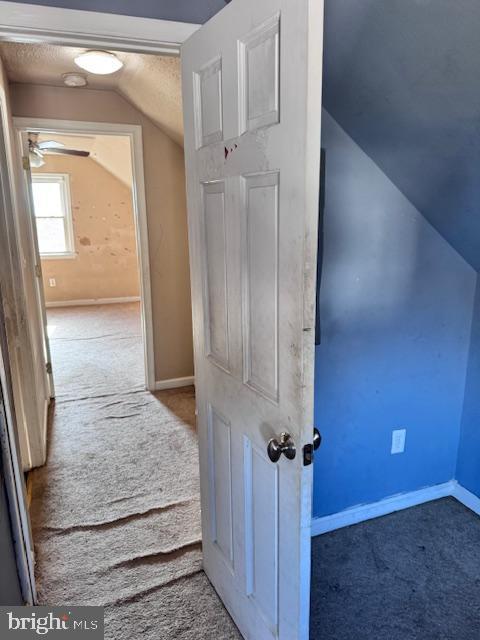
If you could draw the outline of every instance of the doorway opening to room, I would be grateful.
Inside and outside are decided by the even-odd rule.
[[[192,589],[207,589],[205,576],[199,576],[202,558],[197,434],[196,430],[182,116],[179,58],[115,51],[124,68],[113,77],[85,74],[86,86],[65,86],[63,74],[71,71],[78,48],[40,44],[24,45],[0,43],[0,52],[8,82],[18,185],[16,218],[27,258],[31,259],[28,323],[39,326],[35,364],[42,375],[47,364],[45,390],[54,399],[45,422],[43,398],[38,399],[40,431],[38,461],[32,462],[33,439],[22,452],[23,471],[28,472],[29,513],[35,547],[35,577],[39,603],[110,603],[110,623],[114,625],[116,608],[142,598],[144,592],[192,578]],[[159,461],[160,441],[164,459]]]
[[[66,122],[59,123],[16,118],[14,122],[23,154],[26,199],[30,206],[32,241],[37,272],[37,297],[44,323],[47,370],[51,395],[88,395],[90,389],[103,388],[107,391],[135,388],[154,389],[154,366],[149,255],[143,174],[141,131],[138,127]]]

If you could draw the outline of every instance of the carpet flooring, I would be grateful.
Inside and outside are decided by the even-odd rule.
[[[48,317],[57,397],[50,426],[47,465],[32,472],[32,524],[35,544],[37,585],[41,604],[104,605],[107,640],[240,640],[239,634],[202,570],[197,448],[194,417],[194,389],[188,388],[151,394],[143,390],[143,362],[138,304],[48,310]],[[480,634],[480,519],[453,499],[443,499],[314,538],[312,552],[311,640],[475,640]]]
[[[49,429],[49,445],[47,465],[32,472],[32,497],[31,514],[36,556],[36,577],[40,604],[59,605],[103,605],[105,609],[105,637],[112,640],[213,639],[238,640],[240,636],[202,570],[197,440],[194,417],[194,388],[187,388],[150,394],[143,389],[143,358],[138,303],[121,305],[48,309],[48,322],[56,387],[56,399]]]
[[[312,551],[311,640],[476,640],[480,635],[480,518],[452,498],[445,498],[314,538]]]

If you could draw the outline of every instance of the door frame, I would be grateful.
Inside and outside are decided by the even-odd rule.
[[[144,177],[142,128],[140,125],[91,122],[22,117],[13,117],[13,123],[20,154],[22,156],[22,134],[28,131],[37,133],[99,135],[126,136],[130,142],[132,173],[132,198],[136,235],[137,258],[140,281],[140,298],[142,325],[142,338],[144,355],[145,381],[146,388],[151,391],[155,391],[155,369],[150,268],[146,201]],[[29,242],[38,258],[38,247],[33,212],[29,210],[30,220],[29,228],[30,232]],[[41,290],[38,298],[42,314],[46,317],[43,283],[42,278],[37,278],[37,288]],[[22,183],[27,201],[31,207],[29,193],[30,189],[25,170]],[[19,210],[16,215],[22,215]]]
[[[8,354],[6,334],[2,323],[0,329],[0,468],[3,472],[13,540],[16,556],[16,563],[22,595],[25,604],[33,605],[36,600],[33,542],[28,511],[26,507],[26,490],[23,472],[20,459],[20,452],[17,434],[15,410],[13,405],[12,382],[8,359]],[[0,308],[0,320],[4,320],[3,309]]]
[[[90,48],[94,47],[139,53],[179,56],[181,46],[201,25],[149,18],[141,18],[114,14],[19,3],[0,0],[0,41],[43,44],[52,44]],[[31,533],[29,542],[16,550],[20,578],[23,584],[30,584],[30,600],[35,604],[36,598],[33,565],[33,553],[31,549]],[[140,125],[136,136],[134,125],[111,125],[132,135],[132,152],[135,145],[136,157],[141,163],[141,169],[136,169],[139,182],[143,186],[143,160]],[[30,531],[30,524],[24,488],[22,483],[15,485],[15,496],[21,518],[24,523],[23,529]],[[0,153],[0,171],[7,171],[11,169]],[[81,133],[86,131],[81,129],[82,124],[98,125],[98,123],[66,122],[79,128]],[[99,126],[106,132],[110,125],[103,123]],[[63,121],[56,120],[55,125],[57,132],[59,126]],[[32,127],[34,120],[27,118],[28,126]],[[137,196],[145,205],[144,196]]]
[[[18,423],[18,413],[23,409],[15,405],[13,394],[13,383],[11,365],[12,355],[7,336],[6,319],[8,308],[15,304],[14,298],[8,303],[6,290],[14,288],[13,283],[9,286],[0,287],[0,470],[4,479],[10,518],[12,538],[14,545],[18,575],[24,602],[31,605],[36,602],[33,543],[31,532],[29,512],[27,507],[25,483],[20,454]],[[6,153],[2,152],[5,148],[4,130],[0,125],[0,203],[4,209],[6,218],[12,214],[14,208],[10,178]],[[9,260],[10,272],[13,276],[11,260]],[[9,239],[4,239],[7,245]],[[5,272],[5,279],[9,276]]]
[[[179,55],[181,45],[201,26],[197,24],[149,18],[143,18],[116,14],[21,3],[1,0],[0,5],[0,41],[7,41],[25,43],[43,43],[90,48],[97,47],[139,53],[148,53],[168,55]]]

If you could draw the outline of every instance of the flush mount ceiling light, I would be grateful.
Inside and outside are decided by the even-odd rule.
[[[61,76],[65,85],[69,87],[85,87],[88,83],[86,77],[84,74],[72,72],[73,73],[66,73]]]
[[[104,75],[111,74],[117,71],[123,67],[123,62],[112,53],[105,51],[92,50],[81,54],[75,58],[75,63],[81,68],[93,74]]]

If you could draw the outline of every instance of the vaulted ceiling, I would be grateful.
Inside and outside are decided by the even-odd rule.
[[[473,267],[480,271],[480,2],[475,0],[326,0],[324,87],[324,104],[327,110],[427,219]]]
[[[117,91],[148,117],[170,137],[179,144],[183,144],[183,126],[181,90],[180,61],[178,57],[116,52],[117,56],[123,61],[124,66],[120,71],[108,76],[102,76],[87,74],[88,88],[109,89]],[[73,71],[77,72],[82,71],[74,64],[74,57],[86,49],[46,44],[24,44],[5,42],[0,44],[0,55],[5,65],[10,82],[63,86],[62,74]]]
[[[133,176],[131,161],[130,141],[128,137],[119,135],[95,135],[73,134],[65,135],[54,133],[42,133],[35,137],[39,143],[49,141],[53,141],[67,149],[71,149],[87,151],[91,154],[89,157],[115,176],[118,179],[131,189]],[[46,155],[47,159],[52,156]]]

